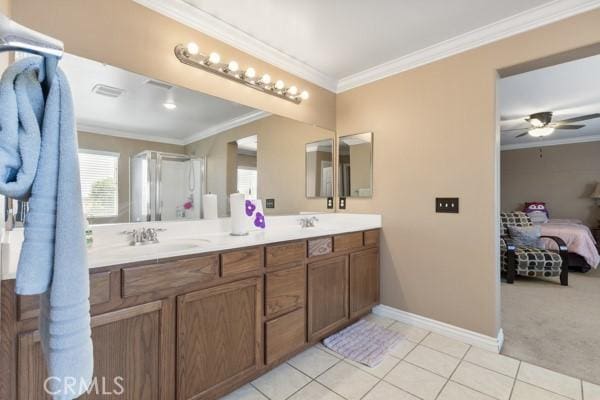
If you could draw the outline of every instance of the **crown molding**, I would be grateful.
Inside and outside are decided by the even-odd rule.
[[[339,79],[336,92],[340,93],[387,77],[454,55],[558,21],[596,8],[600,7],[600,0],[556,0],[551,2],[525,11],[425,48],[346,77]]]
[[[254,111],[212,126],[202,131],[193,134],[182,139],[176,139],[168,137],[134,133],[117,129],[100,126],[89,122],[81,121],[77,121],[77,131],[117,137],[128,139],[139,140],[169,144],[184,146],[205,138],[209,137],[230,129],[270,116],[270,113],[262,111]]]
[[[522,149],[529,148],[536,148],[550,146],[572,144],[593,142],[600,141],[600,135],[595,136],[591,136],[577,137],[566,139],[545,140],[543,139],[537,142],[529,142],[517,144],[503,145],[500,146],[501,151]]]
[[[270,64],[335,93],[339,93],[409,70],[509,37],[588,11],[600,7],[600,0],[556,0],[506,18],[414,52],[337,80],[313,67],[276,49],[217,18],[181,0],[133,0],[137,3],[221,41]]]
[[[255,111],[233,119],[212,126],[204,130],[194,134],[184,139],[182,144],[187,145],[192,143],[234,128],[241,126],[260,119],[265,118],[271,115],[270,113],[263,111]]]
[[[143,134],[139,134],[121,130],[112,128],[108,128],[96,125],[92,123],[81,121],[77,121],[77,131],[117,137],[122,138],[155,142],[178,145],[184,146],[184,140],[166,137]]]
[[[309,65],[270,46],[235,27],[181,0],[133,0],[137,3],[170,18],[219,40],[233,47],[294,75],[335,93],[337,86],[337,80]],[[185,42],[185,37],[180,39]]]

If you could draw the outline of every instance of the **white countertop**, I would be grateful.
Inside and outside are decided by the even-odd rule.
[[[90,269],[140,261],[154,261],[164,258],[212,252],[265,244],[379,228],[382,226],[380,215],[370,214],[326,213],[328,214],[314,214],[319,220],[314,228],[301,228],[297,220],[302,217],[309,217],[313,214],[266,217],[267,228],[263,230],[253,230],[246,236],[233,236],[229,235],[230,219],[169,222],[157,222],[98,225],[92,226],[94,243],[88,251],[88,264]],[[2,280],[15,278],[23,235],[23,229],[16,229],[9,232],[4,232],[0,249],[1,255],[0,259]],[[129,247],[127,237],[120,232],[142,227],[162,228],[167,230],[159,233],[160,243]]]

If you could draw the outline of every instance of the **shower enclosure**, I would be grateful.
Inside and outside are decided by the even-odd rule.
[[[185,220],[200,219],[202,195],[204,191],[205,179],[205,159],[181,154],[175,154],[146,150],[132,157],[130,171],[131,222],[152,221]]]

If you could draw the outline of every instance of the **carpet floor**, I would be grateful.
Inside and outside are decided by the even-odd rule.
[[[557,279],[537,279],[518,277],[512,285],[502,282],[502,326],[505,337],[502,353],[521,360],[595,383],[600,385],[600,270],[593,270],[585,274],[573,272],[569,274],[569,287],[560,286]]]

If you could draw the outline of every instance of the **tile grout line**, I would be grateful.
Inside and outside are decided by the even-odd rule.
[[[511,391],[509,395],[509,400],[512,398],[514,390],[517,380],[518,375],[521,367],[521,361],[519,361],[519,362],[516,373],[514,378],[512,388],[511,386]]]
[[[451,378],[464,360],[465,357],[472,347],[470,344],[467,349],[459,360],[459,361],[456,366],[446,380],[446,381],[434,399],[438,399],[441,394],[444,390],[449,382]]]
[[[253,382],[248,383],[257,391],[262,395],[269,400],[271,400],[271,398],[264,393],[257,387],[253,384]]]
[[[529,385],[547,392],[551,393],[569,400],[578,400],[574,398],[560,393],[555,392],[551,389],[543,387],[533,383],[524,381],[519,379],[515,379],[515,381],[518,381],[525,384]],[[576,379],[578,378],[573,378]]]

